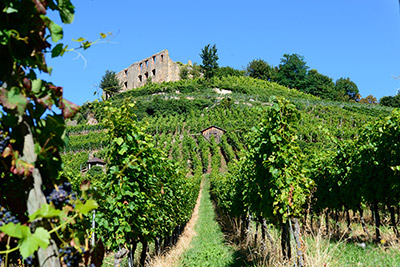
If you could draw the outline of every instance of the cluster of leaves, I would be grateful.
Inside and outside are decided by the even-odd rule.
[[[103,131],[99,132],[91,131],[87,133],[79,135],[73,135],[69,137],[69,141],[65,148],[65,151],[71,152],[72,151],[86,151],[91,150],[100,149],[106,146],[107,143],[105,143],[106,137],[106,133]]]
[[[5,0],[0,3],[0,90],[0,132],[11,140],[0,156],[0,175],[2,179],[0,190],[0,203],[16,216],[21,223],[16,224],[9,223],[0,227],[0,256],[6,255],[6,265],[21,256],[25,259],[33,255],[35,265],[46,265],[58,266],[60,261],[54,251],[58,251],[57,247],[69,244],[81,251],[80,244],[85,241],[84,228],[78,229],[71,225],[78,220],[82,222],[85,214],[98,206],[92,199],[85,202],[77,200],[71,205],[67,205],[59,209],[47,203],[42,189],[53,189],[61,167],[60,152],[67,141],[65,133],[65,119],[71,118],[79,107],[63,98],[63,88],[37,78],[36,71],[50,73],[52,69],[46,65],[45,54],[50,52],[52,57],[62,56],[69,48],[60,43],[51,48],[50,38],[55,44],[63,38],[63,29],[49,18],[46,14],[49,9],[58,12],[63,23],[71,23],[74,16],[74,7],[69,0],[57,1]],[[92,43],[80,39],[80,47],[87,48]],[[43,249],[38,252],[39,247]]]
[[[359,101],[360,98],[358,89],[355,83],[348,78],[340,78],[334,83],[331,78],[325,75],[321,74],[315,69],[308,70],[309,68],[306,63],[303,56],[296,54],[284,54],[278,67],[274,67],[270,65],[265,61],[261,59],[256,59],[250,62],[247,67],[247,75],[254,78],[277,82],[279,84],[289,88],[295,88],[299,91],[317,96],[326,99],[344,101]]]
[[[64,165],[63,171],[71,171],[71,172],[75,171],[79,172],[84,166],[85,168],[86,163],[89,159],[89,152],[87,151],[82,151],[84,152],[70,153],[66,153],[61,156],[62,157],[62,161],[65,166]]]
[[[80,124],[73,126],[67,126],[66,131],[66,132],[68,135],[79,134],[84,134],[93,131],[101,131],[105,129],[103,125],[100,123],[93,125],[84,124]]]
[[[228,213],[235,216],[244,216],[249,213],[264,218],[269,222],[283,229],[287,226],[289,220],[300,217],[304,206],[314,184],[307,174],[304,162],[305,156],[297,144],[297,137],[292,125],[299,118],[299,114],[294,105],[287,101],[278,98],[273,100],[273,104],[267,111],[260,124],[252,130],[247,140],[248,151],[241,159],[235,170],[224,176],[213,175],[211,181],[212,191],[220,206]],[[287,236],[282,234],[282,252],[286,252]]]
[[[175,115],[186,114],[193,110],[201,110],[212,105],[213,101],[209,99],[192,99],[194,100],[184,98],[180,99],[166,100],[161,97],[157,97],[150,101],[138,101],[136,105],[137,109],[136,113],[139,118],[142,118],[146,116],[153,116]]]
[[[388,210],[398,206],[400,195],[399,187],[398,183],[399,179],[400,162],[399,157],[400,152],[399,147],[399,138],[400,114],[398,110],[394,110],[391,115],[373,123],[368,123],[360,132],[358,138],[353,141],[341,141],[335,140],[336,146],[334,150],[325,152],[320,152],[313,157],[311,174],[317,185],[317,189],[313,198],[315,211],[320,211],[326,208],[333,210],[351,209],[357,211],[370,205],[376,212],[379,204],[388,206]],[[376,229],[379,229],[379,213],[375,212]],[[379,232],[376,238],[380,238]]]
[[[192,65],[190,65],[188,64],[180,67],[180,71],[179,75],[181,80],[191,79],[195,79],[200,78],[203,74],[201,67],[195,63]]]
[[[186,173],[170,160],[158,149],[154,147],[152,137],[145,133],[143,128],[137,121],[133,112],[134,104],[126,102],[120,107],[114,107],[109,103],[105,109],[107,116],[103,124],[107,125],[109,147],[106,152],[106,158],[108,162],[108,170],[104,179],[103,190],[100,190],[101,207],[96,218],[99,228],[99,232],[109,248],[115,249],[122,246],[140,242],[152,242],[156,237],[169,235],[176,226],[184,224],[189,218],[195,203],[199,187],[199,177],[186,177]]]
[[[298,217],[313,184],[311,180],[306,177],[303,165],[304,156],[296,143],[297,137],[292,126],[294,121],[298,119],[299,114],[293,105],[284,100],[277,99],[273,106],[269,108],[265,117],[259,125],[253,129],[247,140],[248,151],[239,164],[238,172],[231,174],[238,177],[233,180],[241,180],[245,184],[238,196],[244,204],[246,208],[241,212],[247,212],[248,210],[269,219],[271,223],[279,224],[286,221],[290,216]]]
[[[92,210],[98,207],[97,203],[93,199],[83,202],[78,199],[68,201],[70,205],[65,205],[56,208],[53,203],[47,204],[42,204],[40,209],[29,216],[29,220],[23,224],[19,223],[15,224],[11,223],[6,224],[0,228],[1,232],[8,236],[8,243],[17,243],[16,246],[5,251],[0,251],[6,254],[8,254],[18,250],[23,258],[26,259],[35,253],[40,248],[45,249],[50,245],[51,235],[56,232],[60,239],[56,241],[60,247],[68,246],[72,243],[81,250],[82,239],[80,237],[81,233],[77,231],[73,231],[76,227],[67,226],[77,223],[82,215],[86,215]],[[39,219],[51,219],[51,224],[53,228],[49,230],[41,226],[36,227],[33,233],[29,225]],[[14,240],[13,238],[17,239],[18,241]]]
[[[386,96],[382,97],[379,101],[380,104],[385,106],[399,108],[400,106],[400,94],[398,94],[394,96]]]

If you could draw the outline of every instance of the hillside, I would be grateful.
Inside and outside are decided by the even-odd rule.
[[[88,178],[96,186],[105,189],[102,180],[104,176],[101,170],[93,168],[87,171],[86,166],[88,159],[96,156],[107,161],[112,159],[105,158],[110,140],[107,136],[108,129],[101,121],[106,117],[109,107],[122,107],[129,103],[134,103],[135,116],[131,118],[133,124],[151,137],[149,141],[167,157],[175,161],[190,182],[198,185],[200,176],[205,173],[210,174],[212,196],[218,205],[243,227],[251,216],[244,209],[240,203],[250,200],[246,196],[242,196],[241,171],[237,171],[251,154],[249,149],[254,149],[254,128],[271,113],[271,107],[276,97],[288,99],[300,115],[293,125],[300,151],[296,152],[293,158],[305,156],[304,161],[308,175],[317,183],[321,183],[313,197],[313,207],[316,218],[323,218],[322,209],[327,207],[337,224],[339,219],[344,220],[343,215],[339,217],[338,212],[343,209],[343,214],[349,214],[346,202],[331,201],[336,195],[345,194],[339,185],[341,181],[331,183],[330,179],[342,179],[344,170],[351,170],[345,165],[340,165],[346,155],[346,142],[357,139],[365,125],[390,115],[393,109],[381,106],[347,102],[338,102],[322,100],[317,97],[299,92],[276,84],[247,77],[214,78],[210,83],[199,79],[157,84],[151,84],[119,94],[104,102],[86,103],[74,118],[76,125],[67,127],[69,142],[62,156],[65,167],[63,173],[72,177],[75,185]],[[201,132],[211,126],[216,126],[214,134],[207,136]],[[327,192],[329,192],[329,200],[324,200]],[[358,206],[354,204],[353,217]],[[184,218],[188,216],[188,208],[186,208]],[[341,198],[350,198],[347,194]],[[372,214],[368,221],[373,221]],[[193,205],[193,197],[189,206]],[[257,219],[256,223],[263,223]],[[236,218],[238,210],[240,215]]]
[[[238,158],[243,147],[245,136],[259,121],[269,103],[269,97],[274,96],[283,97],[291,101],[301,113],[301,118],[296,126],[300,144],[303,150],[310,152],[316,149],[329,148],[330,140],[322,129],[326,129],[333,136],[340,139],[351,139],[357,135],[359,127],[380,117],[389,115],[392,109],[378,105],[373,105],[345,102],[328,101],[281,86],[275,83],[246,77],[223,77],[207,82],[203,79],[187,80],[158,84],[151,84],[119,94],[108,100],[116,107],[125,100],[135,102],[137,119],[146,127],[146,131],[153,136],[155,144],[173,158],[179,159],[194,170],[196,161],[203,161],[203,168],[207,169],[207,159],[201,158],[207,156],[207,152],[200,153],[202,146],[206,146],[204,138],[200,135],[200,131],[212,125],[219,126],[227,131],[219,145],[225,162],[229,162],[234,158]],[[101,123],[94,125],[87,125],[88,114],[101,122],[104,114],[102,110],[103,102],[96,102],[83,105],[80,113],[75,118],[79,124],[67,128],[70,140],[63,156],[69,170],[76,172],[88,159],[89,151],[94,151],[101,156],[101,151],[105,146],[105,130]]]

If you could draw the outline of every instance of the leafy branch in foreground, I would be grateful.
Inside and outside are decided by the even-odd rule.
[[[16,263],[21,255],[28,263],[37,266],[60,266],[59,247],[70,246],[81,252],[80,243],[85,244],[85,230],[76,226],[85,222],[85,215],[98,205],[92,200],[83,201],[71,199],[71,204],[64,204],[57,207],[46,202],[45,190],[57,189],[58,174],[62,167],[60,153],[67,141],[65,133],[65,119],[73,117],[79,107],[63,97],[63,88],[37,77],[37,71],[51,74],[51,69],[46,63],[45,56],[50,52],[52,57],[60,56],[69,49],[59,42],[63,37],[63,28],[50,19],[46,14],[50,10],[58,12],[63,23],[72,23],[74,16],[74,7],[70,0],[56,1],[5,0],[0,3],[0,72],[0,133],[1,137],[0,174],[1,179],[0,196],[0,204],[17,219],[0,227],[0,258],[5,258],[5,265]],[[84,50],[93,43],[80,40],[80,45]],[[94,263],[88,256],[84,264]],[[90,247],[83,245],[87,251]],[[56,45],[52,47],[50,40]],[[72,224],[79,221],[77,225]]]

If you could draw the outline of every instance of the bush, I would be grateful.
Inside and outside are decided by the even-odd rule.
[[[216,77],[220,77],[237,76],[243,76],[245,75],[245,71],[241,70],[238,70],[228,66],[226,67],[222,67],[217,69],[215,76]]]

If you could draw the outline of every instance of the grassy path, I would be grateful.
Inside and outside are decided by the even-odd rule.
[[[211,266],[215,267],[224,266],[241,266],[239,263],[235,262],[235,250],[224,242],[223,234],[217,222],[216,222],[214,209],[210,198],[209,187],[210,187],[208,179],[205,179],[199,210],[199,217],[195,229],[197,234],[193,239],[189,250],[185,252],[179,266]]]

